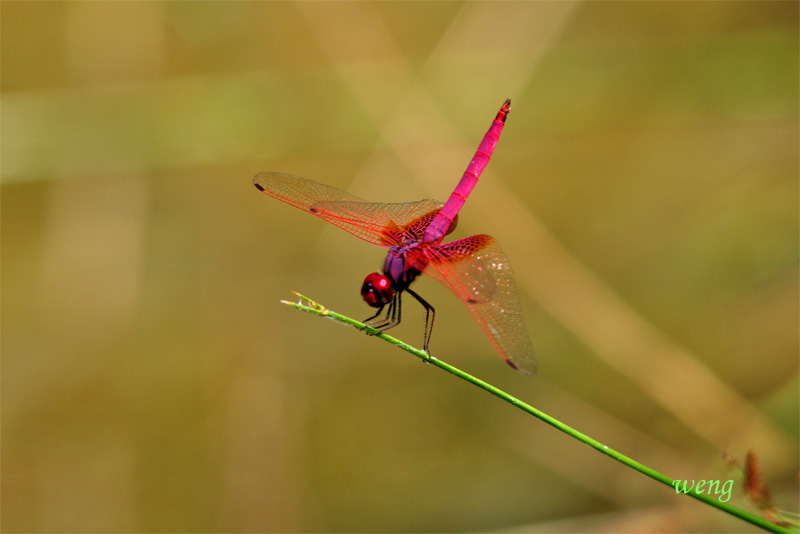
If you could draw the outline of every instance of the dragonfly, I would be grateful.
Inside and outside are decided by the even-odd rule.
[[[523,319],[521,305],[510,263],[495,239],[485,233],[443,243],[444,238],[456,229],[459,212],[489,162],[510,111],[510,100],[505,100],[456,187],[445,203],[430,199],[400,203],[376,203],[366,201],[345,191],[302,177],[276,172],[261,172],[254,177],[254,185],[261,192],[314,215],[368,242],[388,249],[382,272],[367,275],[362,285],[361,295],[368,305],[378,311],[364,322],[381,333],[401,323],[402,297],[405,292],[420,303],[426,312],[423,348],[428,353],[435,315],[435,308],[409,286],[422,274],[434,278],[453,292],[465,305],[497,353],[514,369],[530,375],[536,372],[536,362],[531,341]]]

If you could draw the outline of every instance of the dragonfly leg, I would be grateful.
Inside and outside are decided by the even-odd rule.
[[[364,322],[371,327],[382,332],[394,327],[400,322],[401,296],[402,292],[397,292],[394,297],[385,316],[383,318],[373,321],[373,319],[379,315],[383,309],[379,310],[377,314]]]
[[[382,332],[390,329],[398,325],[401,320],[401,299],[402,292],[397,292],[390,306],[390,309],[383,321],[374,327],[378,328]]]
[[[372,316],[362,321],[364,323],[369,325],[370,323],[382,313],[385,307],[386,306],[381,306],[376,313]]]
[[[424,307],[426,311],[425,330],[423,348],[425,352],[429,353],[429,342],[431,337],[433,325],[435,318],[435,308],[411,289],[406,290]]]
[[[373,322],[380,322],[386,319],[381,319],[377,321],[373,321],[384,311],[385,306],[381,306],[376,313],[372,316],[362,321],[366,325],[373,327]],[[372,332],[366,331],[367,335],[374,335]],[[390,309],[389,313],[392,311]]]

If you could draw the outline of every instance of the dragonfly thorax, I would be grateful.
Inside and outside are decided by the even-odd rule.
[[[422,273],[427,262],[424,252],[426,244],[416,243],[407,245],[390,247],[383,269],[384,274],[390,279],[395,289],[401,291],[407,288],[416,277]]]

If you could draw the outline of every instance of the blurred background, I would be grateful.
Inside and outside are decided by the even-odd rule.
[[[462,214],[455,238],[486,232],[498,239],[512,262],[540,367],[535,378],[515,373],[500,360],[457,298],[428,278],[414,285],[438,310],[431,348],[434,355],[479,376],[593,437],[675,479],[737,479],[729,503],[751,511],[739,475],[721,460],[725,451],[741,460],[752,448],[779,508],[798,511],[798,2],[503,3],[3,2],[2,9],[2,531],[28,532],[388,532],[525,531],[750,532],[756,529],[632,471],[512,407],[374,338],[280,305],[298,290],[336,311],[362,319],[372,313],[358,295],[363,276],[382,267],[384,251],[256,191],[251,177],[265,169],[303,175],[373,201],[394,202],[448,197],[505,97],[514,102],[501,142]],[[391,333],[417,346],[422,342],[423,310],[408,300],[403,324]]]

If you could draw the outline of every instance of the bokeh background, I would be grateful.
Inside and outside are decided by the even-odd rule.
[[[460,302],[430,279],[415,286],[439,311],[431,348],[437,356],[478,375],[593,437],[674,478],[738,480],[729,503],[750,510],[739,475],[721,460],[725,451],[741,460],[750,448],[758,454],[764,478],[781,509],[798,509],[798,2],[478,2],[412,3],[2,2],[2,530],[8,532],[386,532],[525,531],[748,532],[756,529],[662,486],[487,395],[374,338],[280,305],[294,289],[357,319],[370,314],[357,293],[364,275],[382,266],[384,251],[255,191],[251,177],[264,169],[303,175],[378,202],[447,198],[505,97],[513,108],[495,156],[463,211],[455,238],[481,232],[495,235],[512,261],[541,370],[532,378],[516,374],[498,359]],[[410,300],[396,336],[420,345],[422,311]]]

